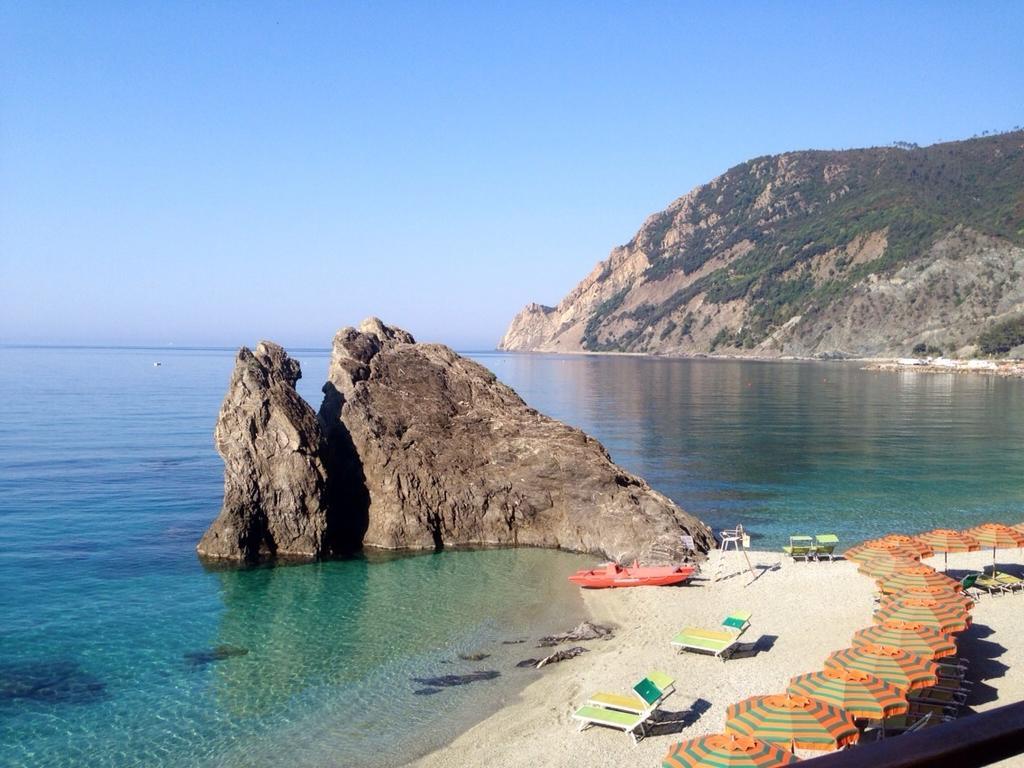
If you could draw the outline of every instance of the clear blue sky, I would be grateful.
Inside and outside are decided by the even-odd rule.
[[[418,335],[464,348],[492,348],[515,312],[528,301],[555,303],[615,245],[628,241],[646,216],[745,158],[787,150],[890,144],[894,139],[930,143],[1024,123],[1024,2],[778,3],[490,3],[26,2],[0,2],[0,340],[6,342],[236,345],[270,337],[288,345],[327,346],[334,330],[374,313]]]

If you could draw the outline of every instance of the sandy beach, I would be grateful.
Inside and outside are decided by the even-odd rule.
[[[463,768],[493,765],[497,755],[504,766],[655,766],[675,741],[723,730],[727,705],[749,696],[783,692],[791,676],[820,669],[829,653],[849,646],[853,632],[872,623],[874,581],[856,572],[856,564],[849,561],[794,563],[773,552],[750,552],[756,575],[747,571],[741,559],[732,554],[723,580],[711,583],[712,568],[704,568],[708,578],[680,588],[650,588],[586,591],[585,602],[593,621],[616,627],[613,639],[585,642],[590,652],[553,667],[506,707],[469,729],[445,748],[412,763],[419,768]],[[982,598],[973,610],[974,625],[960,636],[961,654],[971,660],[971,677],[976,682],[965,715],[1022,699],[1024,690],[1024,594]],[[650,669],[667,672],[676,679],[676,693],[666,701],[657,724],[637,746],[622,732],[596,727],[579,733],[570,715],[592,691],[625,692]],[[723,661],[709,656],[675,653],[668,641],[684,625],[716,627],[729,610],[752,610],[751,626],[743,640],[757,644],[757,654]],[[992,551],[949,555],[950,572],[976,570],[992,563]],[[1019,574],[1024,556],[1020,550],[999,551],[998,562]],[[924,561],[941,570],[942,555]],[[1023,757],[1001,765],[1024,765]]]

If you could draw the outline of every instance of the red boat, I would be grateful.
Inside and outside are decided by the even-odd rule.
[[[639,566],[635,561],[632,566],[624,567],[613,562],[596,569],[582,569],[568,577],[570,581],[584,588],[602,588],[648,586],[663,586],[681,583],[691,578],[696,571],[696,567],[687,565],[649,566]]]

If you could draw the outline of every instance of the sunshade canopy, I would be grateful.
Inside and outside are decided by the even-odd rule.
[[[750,736],[765,741],[812,750],[834,750],[858,741],[859,733],[850,714],[835,706],[811,697],[784,695],[755,696],[729,706],[726,713],[726,732]]]
[[[662,760],[662,768],[772,768],[794,764],[799,760],[790,752],[774,744],[750,737],[734,734],[714,734],[674,744]]]
[[[826,669],[822,671],[796,676],[791,679],[787,692],[819,699],[844,709],[855,717],[878,719],[907,712],[908,706],[904,691],[881,679],[860,670]]]

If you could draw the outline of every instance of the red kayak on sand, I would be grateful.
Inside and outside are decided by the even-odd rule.
[[[635,561],[632,566],[624,567],[613,562],[596,569],[582,569],[568,577],[570,581],[584,588],[602,588],[648,586],[663,586],[681,583],[691,578],[696,571],[696,567],[687,565],[670,566],[639,566]]]

